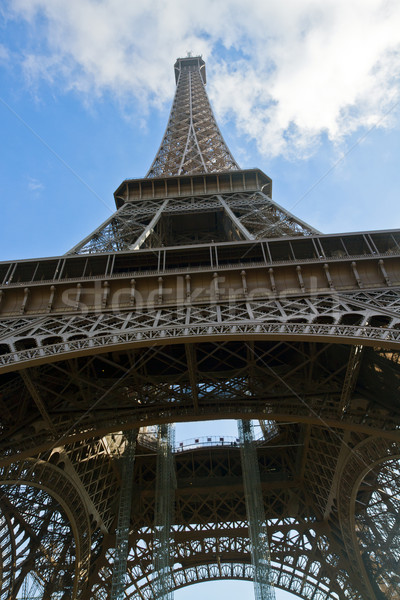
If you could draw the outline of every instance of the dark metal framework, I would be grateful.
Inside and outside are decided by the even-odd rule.
[[[224,141],[215,119],[205,90],[206,76],[205,64],[201,57],[190,57],[183,59],[177,59],[174,68],[177,88],[168,123],[161,145],[146,177],[156,177],[162,175],[182,175],[187,174],[217,172],[238,169],[237,164]]]
[[[241,460],[243,484],[245,496],[247,517],[253,570],[254,592],[255,600],[275,600],[275,592],[271,580],[271,562],[266,519],[257,452],[254,436],[254,428],[251,420],[238,420],[238,427],[239,439],[241,450]],[[272,421],[271,438],[278,431],[277,426]],[[263,429],[267,434],[267,428]]]
[[[239,170],[219,131],[205,93],[205,65],[200,57],[189,57],[176,62],[177,91],[162,144],[146,179],[124,181],[115,193],[117,213],[63,257],[0,263],[0,600],[21,598],[107,600],[121,591],[115,578],[115,560],[126,569],[124,599],[150,600],[157,594],[154,532],[157,509],[157,442],[149,427],[178,422],[225,418],[259,420],[265,433],[255,446],[269,539],[272,583],[309,600],[399,600],[400,420],[400,230],[322,235],[271,200],[271,181],[261,170]],[[164,472],[176,485],[169,542],[168,577],[172,589],[212,579],[254,578],[239,445],[222,440],[175,449]],[[127,438],[134,449],[137,436],[135,457],[123,458]],[[123,481],[127,463],[133,471],[133,487]],[[119,502],[132,494],[127,515]]]

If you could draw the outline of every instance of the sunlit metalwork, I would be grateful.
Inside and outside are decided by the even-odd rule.
[[[115,193],[116,213],[62,257],[0,262],[0,600],[31,598],[46,600],[110,600],[112,595],[130,600],[168,598],[174,589],[202,581],[259,578],[261,560],[255,554],[257,531],[250,542],[245,488],[238,439],[209,439],[205,430],[193,444],[173,447],[170,423],[224,418],[259,421],[263,434],[251,444],[253,474],[258,472],[267,529],[270,558],[268,578],[273,586],[312,600],[398,600],[400,409],[400,230],[323,235],[272,200],[272,180],[259,169],[240,170],[218,130],[205,90],[205,66],[202,58],[189,56],[176,62],[176,93],[165,135],[147,178],[123,181]],[[122,460],[132,474],[120,474],[125,435],[139,428],[135,452]]]
[[[116,530],[116,541],[115,558],[112,581],[111,592],[111,600],[122,600],[124,593],[127,565],[127,560],[129,548],[129,538],[130,520],[132,504],[133,478],[137,430],[131,430],[124,435],[124,447],[121,460],[122,466],[118,516],[118,520]]]
[[[171,530],[174,519],[175,497],[176,480],[175,476],[173,455],[174,447],[174,431],[173,426],[166,424],[160,426],[157,447],[157,462],[155,508],[153,551],[155,575],[154,582],[155,598],[161,600],[173,600],[173,587],[171,573],[172,547]]]
[[[252,563],[254,570],[254,587],[256,600],[275,600],[275,593],[271,581],[271,561],[265,512],[256,449],[254,443],[253,425],[250,421],[238,420],[238,429],[241,448],[242,471],[246,505],[246,509],[249,526],[249,534],[251,546]]]

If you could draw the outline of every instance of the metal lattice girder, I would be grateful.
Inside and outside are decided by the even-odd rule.
[[[91,556],[91,544],[95,542],[95,535],[92,539],[89,519],[81,495],[71,478],[60,469],[45,461],[38,459],[17,462],[0,470],[0,512],[5,518],[0,521],[3,527],[2,540],[7,536],[11,537],[12,563],[5,561],[9,550],[0,544],[2,568],[0,583],[1,600],[18,597],[21,590],[28,587],[40,592],[39,598],[57,597],[61,600],[80,597],[86,586]]]
[[[191,360],[187,360],[188,352],[186,340],[169,345],[164,344],[136,348],[134,354],[129,348],[91,356],[89,361],[83,356],[36,367],[31,370],[31,378],[53,423],[57,435],[72,444],[70,456],[82,481],[90,494],[95,496],[97,509],[106,525],[110,522],[111,508],[101,495],[116,485],[109,456],[100,446],[73,441],[119,430],[125,422],[138,426],[157,422],[166,417],[193,420],[197,413],[212,419],[221,412],[235,418],[246,413],[246,407],[258,415],[254,418],[264,419],[267,410],[282,420],[294,417],[302,422],[318,423],[320,418],[334,427],[349,427],[365,435],[372,431],[395,437],[398,423],[398,384],[396,376],[400,354],[380,348],[366,348],[355,388],[347,411],[343,415],[340,405],[344,379],[350,355],[351,345],[273,339],[253,341],[255,361],[249,361],[248,345],[237,337],[224,340],[198,340],[190,350]],[[41,413],[18,373],[11,373],[0,387],[3,431],[1,446],[3,464],[19,455],[34,454],[54,445],[54,432],[44,428]],[[47,379],[53,382],[51,390],[46,384]],[[158,375],[154,378],[156,366]]]
[[[373,573],[374,580],[384,592],[386,596],[394,600],[398,597],[400,586],[400,497],[398,493],[400,482],[400,457],[382,461],[379,465],[365,474],[364,478],[360,485],[360,495],[364,501],[364,510],[359,512],[356,518],[356,524],[357,536],[361,547],[364,552],[364,564],[366,569]]]
[[[42,363],[45,357],[48,361],[77,356],[90,350],[93,354],[135,346],[139,347],[147,343],[163,344],[166,339],[195,342],[212,334],[219,340],[234,339],[243,335],[257,339],[287,338],[320,341],[334,341],[340,338],[342,342],[396,348],[400,343],[400,297],[396,289],[333,294],[324,294],[306,297],[295,295],[286,298],[240,299],[231,303],[222,301],[223,287],[218,288],[219,302],[216,301],[215,279],[212,272],[203,276],[210,279],[214,296],[205,303],[193,303],[184,301],[187,282],[183,279],[180,293],[183,299],[181,306],[170,306],[145,307],[124,311],[41,317],[36,319],[22,317],[2,321],[0,366],[4,372],[14,370],[23,365],[29,366]],[[237,285],[242,285],[238,276]]]
[[[218,242],[237,240],[258,239],[301,235],[308,236],[319,232],[294,216],[274,202],[261,191],[245,191],[240,193],[216,194],[209,196],[190,196],[182,198],[165,198],[127,202],[112,216],[87,237],[71,249],[69,253],[86,254],[121,251],[150,247],[156,248],[172,245],[186,245],[195,243]],[[191,230],[189,218],[185,227],[180,226],[179,230],[174,227],[174,220],[181,216],[192,217],[206,212],[209,222],[208,227],[198,227],[196,231]],[[225,216],[225,229],[222,217],[216,227],[213,223],[218,215]]]
[[[111,600],[122,600],[124,593],[125,582],[127,567],[127,560],[129,548],[129,532],[130,518],[132,506],[133,478],[137,430],[132,430],[124,434],[125,444],[121,461],[122,465],[121,485],[120,492],[118,516],[118,521],[116,531],[116,548],[111,590]]]
[[[292,236],[260,240],[213,243],[213,255],[204,251],[209,248],[197,243],[185,246],[185,264],[188,272],[195,266],[205,270],[215,267],[220,263],[226,264],[226,254],[230,259],[230,265],[243,268],[243,258],[251,259],[255,266],[262,262],[267,268],[279,269],[284,264],[292,266],[321,265],[327,271],[323,278],[330,289],[340,288],[341,267],[347,264],[351,267],[353,286],[368,289],[369,279],[373,274],[370,268],[366,269],[373,259],[375,277],[379,274],[380,287],[395,288],[400,279],[397,264],[399,260],[400,250],[395,240],[395,234],[400,239],[400,232],[385,232],[332,235],[297,235],[295,231]],[[106,252],[101,256],[89,254],[84,256],[69,254],[60,257],[0,262],[0,313],[4,315],[4,307],[7,303],[7,291],[16,286],[28,288],[30,295],[35,287],[52,286],[56,287],[75,281],[81,283],[90,278],[106,279],[126,276],[128,262],[130,276],[139,277],[144,263],[149,275],[154,274],[162,275],[165,270],[172,271],[181,265],[183,248],[163,247],[134,251]],[[41,308],[50,313],[54,308],[55,294],[48,293],[47,303]],[[29,309],[30,299],[24,307]],[[99,251],[104,252],[99,244]]]
[[[165,136],[147,178],[124,181],[114,194],[118,211],[63,257],[0,263],[0,446],[1,450],[0,539],[1,600],[23,593],[58,600],[109,600],[113,573],[119,586],[126,566],[125,599],[144,600],[170,596],[173,589],[206,580],[255,577],[261,596],[268,564],[263,526],[268,522],[271,583],[308,600],[398,600],[398,530],[399,463],[400,231],[323,235],[271,200],[272,180],[258,169],[239,170],[217,127],[205,91],[205,65],[200,57],[189,57],[176,62],[177,89]],[[243,475],[252,471],[243,467],[237,442],[180,449],[174,455],[168,422],[219,419],[258,419],[265,433],[251,462],[259,471],[258,508],[264,503],[265,516],[247,519]],[[132,502],[121,503],[119,527],[117,494],[122,478],[117,462],[118,432],[144,426],[148,431],[138,439],[134,464]],[[158,446],[154,444],[151,427],[163,429]],[[122,498],[129,493],[123,477]],[[254,531],[249,545],[248,520]]]
[[[353,345],[352,348],[344,380],[343,387],[340,404],[341,405],[341,409],[344,413],[350,401],[353,390],[357,380],[364,350],[364,347],[360,345]]]
[[[239,445],[228,443],[213,448],[208,446],[176,453],[175,458],[177,483],[173,557],[175,562],[172,578],[174,588],[211,578],[233,578],[239,571],[247,579],[253,579]],[[297,478],[295,469],[296,453],[302,451],[299,446],[291,445],[292,435],[286,426],[281,432],[279,440],[258,447],[258,457],[264,497],[270,525],[271,547],[274,563],[271,575],[273,583],[308,599],[314,596],[320,600],[339,598],[360,598],[346,568],[346,562],[334,540],[327,537],[326,521],[314,512],[308,497],[307,487],[303,488]],[[148,566],[152,560],[152,531],[154,504],[154,482],[156,471],[156,455],[141,456],[139,448],[136,464],[137,488],[142,491],[135,499],[135,506],[141,509],[132,514],[132,546],[129,575],[130,598],[153,598],[153,572]],[[335,560],[335,567],[327,567],[324,556],[329,561]],[[317,427],[312,430],[311,441],[319,433]],[[240,562],[244,563],[242,570],[237,567]],[[311,442],[311,455],[314,446]]]
[[[202,173],[224,171],[238,169],[238,165],[231,154],[220,132],[212,111],[205,89],[205,62],[199,57],[179,58],[175,65],[177,88],[165,134],[160,147],[147,175],[149,177],[156,177],[162,175],[178,175],[188,173]]]
[[[38,316],[43,323],[43,315],[73,315],[77,313],[103,312],[170,306],[187,306],[193,303],[221,302],[239,303],[245,301],[300,298],[314,302],[330,296],[343,301],[351,296],[352,302],[346,309],[351,312],[366,308],[369,302],[376,313],[393,317],[399,302],[400,268],[399,253],[386,259],[385,263],[391,274],[391,282],[385,282],[381,273],[382,259],[371,254],[355,262],[350,256],[326,259],[314,255],[298,260],[290,256],[290,249],[297,244],[293,240],[277,244],[260,242],[186,247],[184,254],[179,248],[140,251],[120,255],[110,254],[85,257],[70,257],[61,261],[65,267],[64,277],[55,281],[46,279],[32,280],[30,275],[40,264],[18,265],[23,272],[16,280],[3,285],[0,307],[0,339],[5,339],[10,316],[16,319],[14,332],[25,326],[24,316]],[[274,261],[268,259],[268,254],[279,253]],[[312,247],[314,240],[302,240]],[[366,325],[376,326],[373,320]]]
[[[241,448],[242,470],[251,549],[252,561],[254,569],[254,587],[256,600],[275,600],[275,593],[271,581],[271,562],[267,528],[257,455],[254,440],[253,426],[250,420],[238,420],[238,429]]]
[[[176,482],[173,457],[174,441],[174,429],[172,425],[167,424],[159,426],[157,453],[157,466],[156,485],[153,552],[154,568],[154,600],[173,600],[173,590],[171,569],[172,549],[172,532],[171,528],[174,520],[175,492]]]
[[[354,571],[359,573],[365,598],[384,598],[388,600],[397,600],[399,591],[399,524],[400,441],[389,444],[377,436],[362,439],[349,454],[343,467],[340,485],[338,485],[338,509],[342,536],[349,560],[354,566]]]
[[[68,445],[52,447],[50,459],[53,464],[60,465],[74,482],[77,488],[81,490],[82,498],[94,524],[104,533],[108,533],[114,519],[114,509],[107,501],[111,490],[115,490],[119,483],[120,475],[115,468],[114,461],[117,454],[117,445],[114,440],[120,442],[120,438],[113,435],[76,442]],[[36,381],[37,395],[39,394]]]

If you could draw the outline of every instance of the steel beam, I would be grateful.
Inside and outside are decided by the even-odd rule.
[[[116,537],[115,560],[113,570],[110,600],[122,600],[124,596],[125,581],[127,569],[127,562],[129,547],[129,541],[130,519],[132,505],[133,479],[133,471],[134,467],[137,430],[131,430],[125,434],[125,446],[121,460],[122,464],[122,472],[118,514],[118,522],[116,530]]]
[[[154,571],[153,587],[155,600],[173,600],[171,564],[172,550],[172,533],[171,528],[174,521],[174,510],[176,481],[173,458],[174,436],[173,425],[159,425],[159,432],[157,454],[157,470],[156,487],[154,533],[153,551]]]
[[[148,225],[143,232],[133,244],[128,248],[131,250],[138,250],[146,240],[158,222],[165,208],[168,204],[169,200],[165,199],[158,210],[153,217]]]
[[[275,600],[275,593],[271,581],[271,574],[270,553],[267,526],[265,515],[264,503],[261,488],[259,468],[254,441],[253,427],[251,421],[239,420],[238,427],[241,449],[243,483],[245,493],[247,517],[248,518],[252,560],[254,569],[254,588],[256,600]]]

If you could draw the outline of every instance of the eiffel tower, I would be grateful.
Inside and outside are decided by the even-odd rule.
[[[323,235],[272,201],[272,180],[259,169],[240,169],[221,135],[207,97],[205,64],[201,57],[186,57],[175,61],[176,93],[165,134],[146,178],[124,181],[115,192],[116,213],[64,256],[0,263],[0,404],[1,408],[0,513],[0,599],[150,600],[190,584],[220,579],[256,580],[258,551],[267,549],[270,584],[310,600],[398,600],[400,596],[400,379],[400,230]],[[238,419],[243,439],[200,437],[191,444],[174,446],[171,423],[210,420]],[[262,517],[267,525],[264,549],[251,532]],[[262,499],[258,514],[248,508],[252,491]],[[252,422],[259,422],[261,437],[251,434]],[[244,462],[246,434],[250,461]]]

